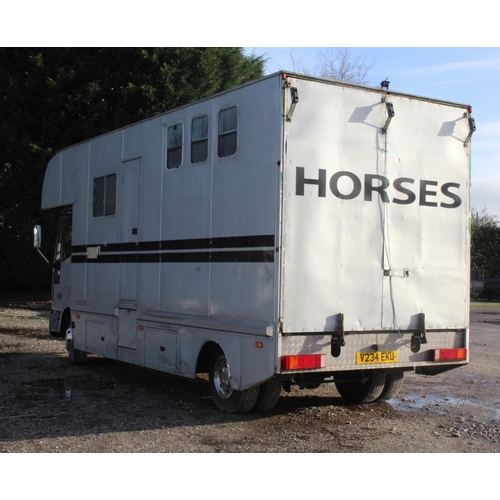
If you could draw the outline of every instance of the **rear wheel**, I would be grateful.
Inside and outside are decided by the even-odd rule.
[[[382,393],[377,400],[384,401],[397,397],[398,394],[403,384],[404,372],[399,372],[386,374],[386,381]]]
[[[234,390],[231,386],[231,377],[230,366],[224,353],[221,349],[217,349],[212,356],[210,363],[209,378],[209,384],[210,392],[216,406],[221,410],[230,413],[235,413],[246,412],[252,409],[256,404],[259,394],[259,386],[241,391]]]
[[[282,385],[281,381],[275,380],[271,380],[263,383],[259,387],[259,391],[257,401],[252,409],[254,411],[268,411],[272,409],[277,403],[279,399],[281,392]]]
[[[339,374],[335,376],[335,385],[342,398],[349,402],[358,404],[363,403],[369,403],[378,399],[381,395],[385,386],[386,376],[383,372],[371,371],[357,375],[358,374],[354,373]]]

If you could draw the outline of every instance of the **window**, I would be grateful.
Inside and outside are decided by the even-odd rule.
[[[117,177],[115,173],[107,176],[99,177],[94,179],[93,194],[93,216],[96,217],[110,216],[115,214],[116,210],[116,193]]]
[[[183,134],[183,128],[182,124],[177,124],[168,128],[167,135],[167,169],[176,169],[180,167],[182,163],[182,156]]]
[[[55,261],[62,261],[71,256],[72,244],[72,215],[68,215],[61,218],[59,225],[56,247]]]
[[[206,161],[208,157],[208,116],[204,115],[193,119],[191,131],[191,163],[202,163]]]
[[[237,137],[238,115],[237,107],[235,106],[220,111],[219,115],[218,132],[218,156],[221,158],[231,156],[235,154],[237,149]]]

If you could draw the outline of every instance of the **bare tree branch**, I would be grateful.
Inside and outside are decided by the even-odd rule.
[[[304,58],[298,60],[293,47],[290,51],[289,55],[291,62],[293,71],[297,73],[305,74],[310,75],[315,75],[315,71],[311,69],[307,63],[304,63]]]
[[[369,84],[369,73],[375,64],[375,60],[368,60],[367,55],[363,53],[355,57],[350,48],[326,48],[317,52],[317,61],[312,69],[303,59],[297,59],[293,48],[290,52],[290,57],[293,69],[295,72],[307,74],[323,78],[365,85]]]

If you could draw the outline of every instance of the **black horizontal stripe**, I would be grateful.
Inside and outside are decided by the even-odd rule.
[[[101,253],[116,252],[148,252],[164,250],[166,251],[183,250],[207,250],[216,249],[249,248],[275,247],[275,240],[274,235],[269,235],[238,236],[230,237],[204,238],[138,242],[131,242],[104,244],[77,245],[72,247],[72,253],[87,253],[87,247],[95,247],[99,246]]]
[[[238,263],[243,263],[274,262],[274,249],[272,250],[240,250],[226,251],[204,252],[142,253],[131,253],[99,254],[96,259],[88,259],[86,254],[80,255],[72,255],[71,259],[72,263],[134,263],[210,263],[229,263],[233,262]]]

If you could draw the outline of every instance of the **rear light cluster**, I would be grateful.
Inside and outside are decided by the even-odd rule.
[[[450,349],[434,349],[434,361],[467,361],[467,348],[452,348]]]
[[[295,355],[283,356],[281,359],[281,368],[284,370],[292,370],[313,369],[322,368],[326,367],[326,354],[311,354],[309,355]]]

